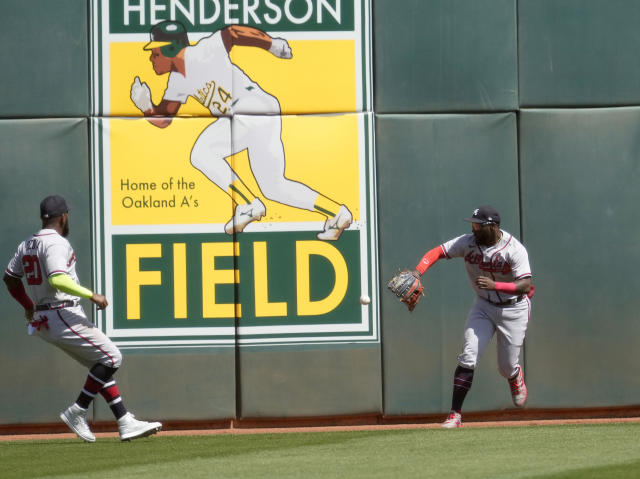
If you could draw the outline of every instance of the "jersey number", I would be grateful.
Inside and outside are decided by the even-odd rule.
[[[25,273],[26,278],[29,285],[40,285],[42,282],[42,276],[40,264],[37,255],[25,255],[22,259],[23,268]]]
[[[227,103],[232,99],[232,95],[222,87],[218,86],[216,90],[216,81],[209,81],[206,85],[206,89],[204,92],[202,89],[198,90],[198,97],[201,102],[206,108],[210,108],[212,104],[221,114],[226,114],[228,110]],[[218,97],[222,102],[214,100],[216,92],[218,93]]]

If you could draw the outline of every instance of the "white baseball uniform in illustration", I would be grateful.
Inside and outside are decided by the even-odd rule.
[[[48,280],[50,276],[63,273],[69,276],[75,283],[79,284],[75,268],[76,262],[75,254],[68,240],[52,229],[43,229],[20,244],[16,253],[6,269],[6,273],[17,278],[26,277],[27,291],[37,307],[41,305],[52,304],[68,301],[70,306],[64,308],[36,311],[33,323],[37,325],[37,334],[44,340],[57,346],[83,365],[90,367],[98,362],[112,368],[119,368],[123,357],[113,342],[99,329],[88,320],[82,307],[78,302],[78,298],[63,292],[50,285]]]
[[[185,103],[189,97],[193,97],[210,111],[218,119],[200,134],[191,151],[191,163],[210,180],[229,195],[237,205],[234,216],[225,226],[225,231],[230,234],[242,231],[248,223],[261,219],[266,213],[265,205],[246,185],[227,162],[225,158],[247,149],[252,172],[264,197],[270,200],[301,209],[318,212],[327,217],[324,229],[317,237],[323,240],[335,240],[352,223],[352,215],[348,208],[335,202],[304,184],[285,177],[285,153],[281,138],[280,104],[275,97],[267,93],[240,68],[232,63],[220,31],[202,39],[196,45],[184,47],[184,74],[178,71],[171,71],[162,101]],[[285,39],[275,38],[269,51],[280,58],[291,58],[291,51]],[[134,84],[131,99],[140,88]]]
[[[494,246],[478,246],[473,234],[465,234],[444,243],[442,248],[447,258],[462,257],[471,283],[477,296],[470,311],[465,327],[463,351],[458,357],[459,366],[475,370],[478,361],[495,332],[498,340],[498,362],[500,373],[507,379],[512,378],[518,371],[519,358],[530,314],[531,304],[527,295],[518,295],[478,288],[475,281],[478,276],[488,276],[497,282],[511,282],[530,277],[531,273],[527,251],[519,241],[506,231],[501,230],[502,236]]]

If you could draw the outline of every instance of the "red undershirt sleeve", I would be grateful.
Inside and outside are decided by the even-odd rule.
[[[31,310],[34,308],[34,304],[27,294],[22,281],[20,281],[15,288],[9,290],[9,292],[14,299],[22,305],[25,310]]]
[[[445,258],[445,254],[443,249],[441,246],[437,246],[426,253],[416,267],[416,270],[422,275],[436,262],[440,259]]]
[[[515,283],[511,282],[495,282],[495,290],[499,292],[502,292],[511,294],[515,294],[516,292],[516,287]]]

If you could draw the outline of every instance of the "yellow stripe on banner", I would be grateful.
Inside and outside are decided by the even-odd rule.
[[[173,246],[173,260],[174,282],[174,317],[177,319],[187,319],[187,273],[186,250],[186,243],[175,243]]]

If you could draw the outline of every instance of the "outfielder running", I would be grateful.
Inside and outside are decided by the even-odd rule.
[[[303,184],[285,177],[285,156],[281,136],[280,104],[275,97],[267,93],[242,70],[230,60],[229,53],[234,46],[252,46],[264,49],[281,59],[292,59],[291,48],[285,39],[272,37],[253,27],[233,25],[220,30],[190,46],[186,29],[180,22],[164,21],[151,28],[151,40],[143,49],[151,51],[150,60],[157,75],[169,74],[168,83],[161,102],[157,105],[152,104],[150,88],[136,76],[131,88],[131,100],[152,124],[160,128],[166,128],[190,95],[219,118],[201,133],[191,150],[191,163],[211,181],[230,196],[236,204],[234,215],[225,226],[225,232],[231,234],[243,231],[247,224],[261,219],[266,213],[265,205],[246,185],[224,159],[247,148],[251,169],[262,194],[268,199],[297,208],[318,212],[326,217],[324,230],[316,236],[322,240],[337,240],[345,229],[352,223],[352,214],[345,205],[341,205]]]
[[[120,438],[124,441],[152,435],[161,429],[162,423],[137,420],[125,407],[113,376],[122,363],[122,355],[114,343],[88,320],[78,299],[87,298],[101,309],[107,308],[108,302],[104,296],[81,286],[75,271],[76,258],[73,250],[66,238],[69,232],[68,208],[66,202],[61,196],[47,196],[40,204],[42,229],[20,244],[4,275],[4,281],[9,292],[24,308],[30,334],[35,333],[42,339],[56,346],[89,369],[85,383],[75,403],[60,413],[60,417],[74,433],[87,442],[95,442],[96,439],[87,422],[88,407],[99,392],[107,402],[117,421]],[[21,279],[26,279],[28,294]]]
[[[534,290],[531,280],[532,276],[526,249],[514,236],[500,228],[500,215],[492,206],[483,206],[473,211],[472,217],[466,220],[472,223],[472,233],[463,235],[446,242],[428,251],[415,268],[421,276],[437,261],[443,258],[462,257],[473,288],[477,296],[466,320],[462,352],[458,357],[458,364],[454,376],[451,412],[441,427],[448,428],[461,427],[461,412],[464,399],[472,384],[474,372],[479,360],[494,334],[497,333],[498,363],[499,371],[509,382],[513,403],[518,407],[523,407],[527,398],[527,390],[519,357],[523,345],[531,308],[530,300]]]

